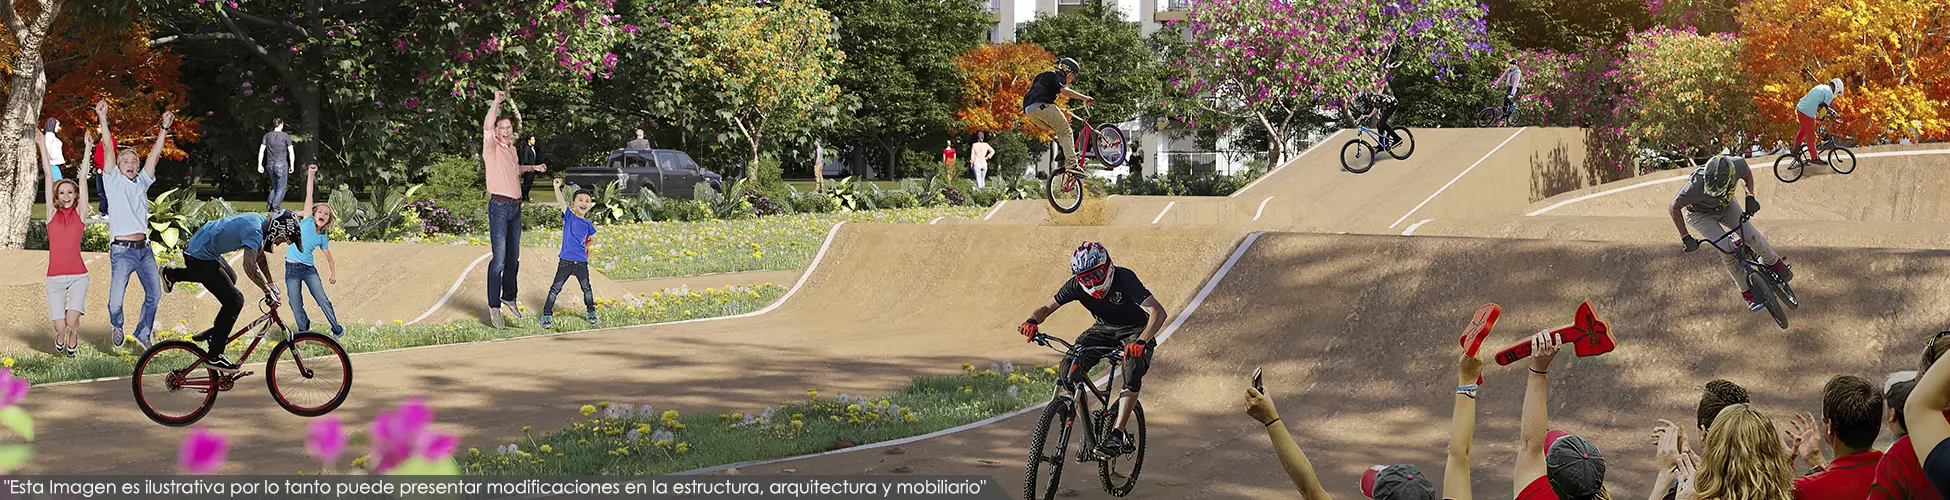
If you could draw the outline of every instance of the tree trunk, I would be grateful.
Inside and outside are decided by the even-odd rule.
[[[47,81],[44,71],[42,48],[49,25],[60,9],[60,2],[49,2],[31,26],[20,25],[11,5],[0,6],[8,11],[7,19],[20,48],[13,63],[13,78],[4,114],[0,116],[0,205],[0,248],[18,249],[23,247],[30,223],[31,209],[37,191],[41,188],[39,160],[32,140],[34,125],[42,110]]]

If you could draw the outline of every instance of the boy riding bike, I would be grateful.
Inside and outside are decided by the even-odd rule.
[[[1354,106],[1357,121],[1375,120],[1377,130],[1384,132],[1387,136],[1390,143],[1398,143],[1402,140],[1390,124],[1390,120],[1398,105],[1398,101],[1391,96],[1385,94],[1373,92],[1360,92],[1351,97],[1350,101]]]
[[[1093,98],[1075,91],[1068,87],[1080,69],[1079,64],[1072,58],[1063,58],[1057,62],[1057,69],[1043,72],[1035,76],[1023,99],[1024,113],[1029,120],[1054,133],[1062,157],[1058,165],[1068,165],[1074,161],[1073,131],[1070,127],[1070,115],[1053,104],[1059,95],[1091,102]]]
[[[1791,147],[1798,149],[1802,144],[1806,144],[1808,151],[1806,157],[1811,165],[1825,166],[1829,163],[1819,157],[1817,142],[1819,138],[1816,132],[1816,124],[1820,109],[1826,109],[1835,114],[1839,115],[1832,106],[1834,100],[1845,93],[1843,82],[1840,78],[1835,78],[1824,84],[1813,87],[1796,105],[1799,119],[1799,130]]]
[[[244,298],[235,286],[236,278],[233,270],[223,259],[223,254],[242,249],[245,253],[242,257],[247,275],[275,304],[277,296],[267,257],[277,244],[291,243],[300,233],[300,217],[290,211],[280,210],[271,217],[255,213],[241,214],[206,223],[197,231],[184,249],[184,266],[180,268],[166,268],[162,271],[165,293],[172,291],[175,283],[182,282],[199,283],[221,302],[221,307],[211,328],[191,338],[206,341],[209,347],[206,362],[211,368],[228,373],[239,371],[238,365],[224,358],[223,353],[232,329],[244,304]]]
[[[1514,117],[1516,108],[1516,98],[1521,89],[1522,75],[1521,69],[1518,67],[1516,58],[1507,59],[1507,66],[1505,70],[1497,79],[1492,82],[1492,87],[1505,90],[1503,115],[1506,122]]]
[[[1717,240],[1738,227],[1739,237],[1747,242],[1783,281],[1792,280],[1792,271],[1786,262],[1751,224],[1742,224],[1743,207],[1732,200],[1732,190],[1737,179],[1746,184],[1745,214],[1759,211],[1759,204],[1753,193],[1754,181],[1746,159],[1734,156],[1721,155],[1712,158],[1703,166],[1696,169],[1670,206],[1671,217],[1682,236],[1682,242],[1688,252],[1696,250],[1703,241],[1693,237],[1688,230],[1689,225],[1710,240]],[[1759,303],[1743,278],[1744,270],[1738,257],[1723,249],[1721,260],[1740,289],[1751,311],[1759,310],[1765,305]],[[1682,221],[1681,212],[1682,206],[1687,212]]]
[[[1124,346],[1126,378],[1113,431],[1099,448],[1107,454],[1131,453],[1135,448],[1124,431],[1140,391],[1142,377],[1147,371],[1155,343],[1153,339],[1162,328],[1168,313],[1133,272],[1125,268],[1113,266],[1106,249],[1098,242],[1085,242],[1073,252],[1071,267],[1074,277],[1063,284],[1050,303],[1035,310],[1019,328],[1019,333],[1032,340],[1036,338],[1039,324],[1068,302],[1080,302],[1094,316],[1095,324],[1083,332],[1074,343],[1076,347],[1109,347]],[[1070,382],[1087,382],[1088,373],[1100,360],[1094,357],[1087,359],[1064,359],[1057,370]],[[1077,419],[1088,415],[1087,398],[1078,398]],[[1084,460],[1094,451],[1087,443],[1080,452],[1079,461]]]

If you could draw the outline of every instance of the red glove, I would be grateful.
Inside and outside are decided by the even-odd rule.
[[[1039,330],[1037,323],[1030,321],[1026,321],[1020,325],[1018,330],[1022,335],[1026,337],[1026,342],[1033,342]]]
[[[1127,359],[1132,359],[1142,357],[1146,350],[1147,341],[1136,341],[1125,345],[1125,355]]]

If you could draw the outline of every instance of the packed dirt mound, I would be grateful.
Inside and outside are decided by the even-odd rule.
[[[1681,251],[1681,242],[1670,218],[1652,217],[1559,217],[1541,216],[1462,219],[1436,219],[1416,228],[1414,236],[1446,236],[1627,242],[1666,246],[1674,251]],[[1779,251],[1793,258],[1794,249],[1804,247],[1950,249],[1950,222],[1876,222],[1781,219],[1764,211],[1751,222]],[[1711,253],[1711,248],[1703,248],[1699,252]]]
[[[1804,177],[1793,183],[1782,183],[1773,173],[1774,156],[1748,159],[1756,181],[1756,194],[1769,216],[1781,219],[1888,222],[1950,222],[1950,200],[1940,194],[1950,189],[1950,155],[1943,144],[1857,147],[1857,168],[1849,175],[1838,174],[1827,168],[1808,168]],[[1534,203],[1526,212],[1554,216],[1662,216],[1692,170],[1676,169],[1566,193]],[[1558,205],[1583,196],[1622,189],[1611,194]]]

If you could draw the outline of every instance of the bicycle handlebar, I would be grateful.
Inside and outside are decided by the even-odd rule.
[[[1742,228],[1745,227],[1751,218],[1758,210],[1750,211],[1743,210],[1742,215],[1738,223],[1733,230],[1728,232],[1720,237],[1710,240],[1700,240],[1704,243],[1711,246],[1722,253],[1730,255],[1737,255],[1738,250],[1737,246],[1733,251],[1722,249],[1718,244],[1728,238],[1741,233]]]
[[[1031,340],[1037,344],[1068,355],[1079,355],[1101,351],[1114,354],[1123,352],[1121,347],[1101,346],[1078,346],[1062,339],[1039,332]],[[1062,349],[1051,345],[1051,341],[1060,344]]]

